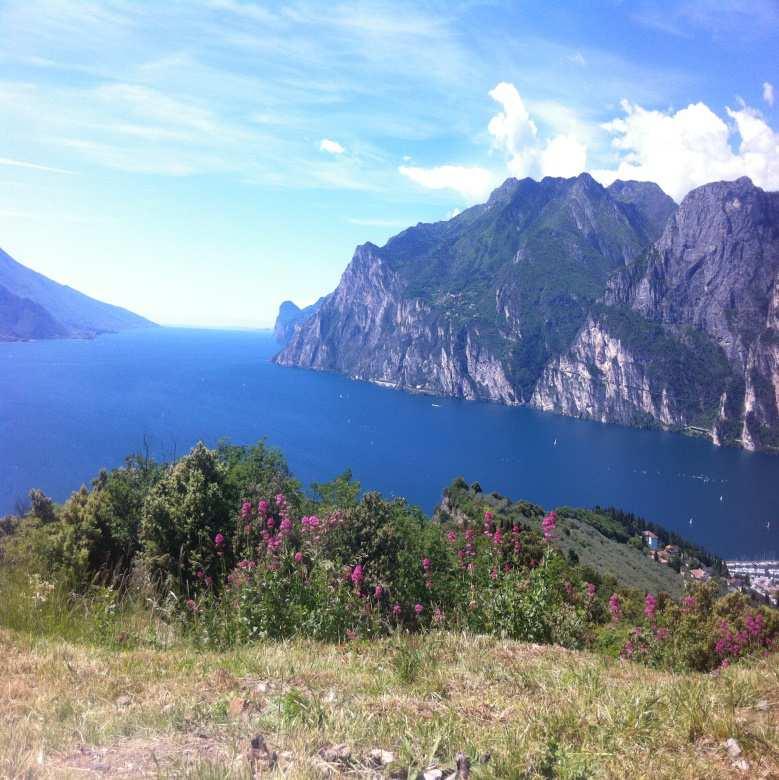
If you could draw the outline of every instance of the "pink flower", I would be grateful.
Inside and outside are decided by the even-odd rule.
[[[374,597],[377,601],[381,600],[381,599],[383,595],[383,589],[381,585],[380,584],[375,586],[374,593]]]
[[[649,593],[646,596],[645,601],[644,614],[649,621],[654,620],[657,604],[657,599],[653,594]]]
[[[296,563],[301,563],[303,559],[303,554],[301,551],[297,551],[294,555],[294,559]]]
[[[218,547],[220,547],[224,544],[225,538],[222,533],[217,533],[214,538],[214,544]]]
[[[317,528],[321,522],[318,517],[314,515],[310,516],[302,517],[301,522],[302,526],[306,528],[313,529]]]
[[[275,496],[275,502],[278,507],[282,507],[286,505],[286,500],[284,495],[280,493]]]
[[[418,603],[414,606],[414,610],[417,616],[421,615],[424,609],[423,605],[422,605]]]
[[[595,597],[597,589],[594,583],[588,582],[586,584],[586,589],[587,596],[590,600]]]
[[[759,613],[754,613],[746,617],[744,621],[746,632],[747,635],[758,639],[763,633],[765,625],[765,620],[763,614]]]
[[[258,502],[258,512],[263,515],[267,513],[269,509],[269,504],[267,500],[263,499]]]
[[[359,588],[364,579],[363,566],[359,564],[352,569],[350,577],[351,580],[354,585]]]
[[[203,570],[201,569],[199,569],[196,574],[196,577],[199,579],[203,579],[205,576],[205,574]]]
[[[543,533],[544,539],[548,542],[553,539],[556,526],[556,513],[551,510],[543,519],[541,523],[541,528]]]
[[[689,612],[696,608],[697,602],[695,597],[690,595],[682,597],[681,602],[682,608],[684,612]]]
[[[251,515],[252,507],[251,503],[248,501],[243,501],[241,508],[241,516],[243,520],[247,519]]]
[[[400,616],[402,611],[400,604],[396,603],[393,606],[392,610],[392,614],[396,617]]]
[[[273,529],[275,526],[275,520],[272,516],[267,518],[267,525],[269,529]]]
[[[490,523],[493,521],[494,515],[492,511],[488,510],[484,512],[484,519],[485,523]]]
[[[493,541],[495,545],[499,545],[502,543],[503,539],[502,533],[500,529],[499,528],[495,530],[493,537]]]
[[[447,534],[447,539],[449,543],[453,544],[457,542],[457,534],[454,530],[450,530]]]
[[[436,625],[440,625],[443,621],[444,617],[443,613],[439,607],[436,607],[433,616],[433,621]]]
[[[656,637],[659,641],[663,641],[669,637],[670,633],[666,627],[662,627],[657,629],[656,633]]]
[[[620,621],[622,613],[621,608],[621,603],[618,595],[614,592],[609,599],[608,603],[608,607],[611,614],[612,618],[615,622]]]
[[[197,606],[196,602],[192,599],[188,599],[185,603],[186,603],[187,608],[191,610],[192,612],[196,612],[197,610]]]
[[[431,562],[428,558],[424,558],[422,561],[422,567],[424,571],[428,571],[429,570],[431,566]]]

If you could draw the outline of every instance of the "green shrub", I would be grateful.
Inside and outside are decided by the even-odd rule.
[[[226,467],[215,452],[198,443],[191,452],[167,468],[163,476],[151,489],[143,506],[140,530],[140,540],[144,560],[152,575],[161,577],[183,592],[196,583],[199,574],[219,586],[221,574],[231,565],[232,559],[227,540],[234,536],[234,504],[231,500]]]

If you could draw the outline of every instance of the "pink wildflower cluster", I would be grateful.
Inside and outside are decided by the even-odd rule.
[[[691,595],[687,595],[681,598],[681,603],[682,611],[685,613],[689,613],[695,610],[697,606],[697,601],[695,597]]]
[[[543,519],[541,523],[541,528],[545,541],[550,542],[553,540],[555,532],[557,516],[555,512],[551,510]]]
[[[618,622],[622,616],[622,610],[620,598],[616,593],[613,593],[608,600],[608,609],[614,622]]]
[[[653,621],[655,618],[657,605],[657,601],[656,597],[652,593],[648,593],[645,599],[644,614],[648,621]]]
[[[648,661],[652,654],[653,642],[656,637],[651,632],[646,632],[640,627],[636,627],[630,631],[629,638],[623,647],[620,653],[621,657],[629,660],[642,661]]]
[[[358,564],[352,568],[350,575],[350,579],[356,590],[360,591],[364,578],[364,571],[362,565]]]
[[[757,612],[746,616],[743,621],[744,627],[739,630],[734,630],[725,619],[718,624],[718,637],[714,646],[715,653],[722,658],[725,666],[729,660],[735,660],[758,649],[769,650],[771,642],[766,629],[764,616]]]
[[[521,537],[522,529],[520,525],[514,524],[512,528],[511,534],[513,543],[513,549],[515,556],[519,556],[522,550],[522,543],[520,537]]]
[[[476,556],[475,537],[475,531],[471,528],[465,529],[464,538],[465,544],[458,552],[458,556],[461,562],[462,567],[471,572],[475,569],[471,560]]]
[[[425,586],[428,590],[432,590],[433,584],[431,568],[432,566],[431,562],[428,557],[423,558],[421,563],[425,580]]]

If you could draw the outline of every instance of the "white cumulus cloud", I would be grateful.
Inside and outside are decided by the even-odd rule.
[[[722,117],[703,102],[694,103],[678,110],[651,110],[624,99],[621,103],[623,114],[601,125],[582,121],[576,113],[555,102],[527,103],[513,84],[501,81],[489,94],[500,106],[487,125],[493,148],[505,157],[503,170],[453,164],[427,168],[402,165],[399,172],[419,185],[431,189],[447,189],[457,192],[469,203],[484,201],[493,187],[508,174],[518,178],[573,177],[586,170],[605,185],[618,178],[655,182],[678,202],[693,188],[717,180],[733,180],[742,176],[749,176],[755,184],[767,190],[779,190],[779,137],[759,111],[743,103],[736,109],[727,108]],[[766,81],[763,97],[770,105],[773,100],[773,88]],[[591,153],[602,165],[587,165]]]
[[[500,82],[488,94],[492,98],[503,106],[503,111],[493,116],[488,125],[488,131],[493,137],[495,146],[505,150],[512,155],[516,155],[520,149],[529,143],[534,142],[538,132],[535,124],[531,118],[522,98],[514,85],[507,82]]]
[[[651,111],[623,100],[622,107],[626,115],[605,124],[604,128],[613,136],[612,145],[618,156],[618,166],[612,170],[592,171],[593,175],[605,184],[617,178],[653,181],[678,201],[691,189],[714,180],[730,180],[747,175],[758,185],[767,189],[779,189],[779,137],[758,112],[746,105],[737,110],[727,109],[727,113],[733,124],[733,128],[703,103],[695,103],[675,112]],[[736,135],[741,138],[736,151],[732,145]]]
[[[556,135],[546,145],[540,154],[540,167],[542,176],[565,177],[575,176],[585,170],[587,159],[587,147],[572,134]]]
[[[493,146],[504,151],[508,155],[507,166],[509,172],[515,177],[574,176],[585,170],[587,158],[587,147],[573,132],[563,133],[544,139],[540,136],[537,126],[516,87],[512,83],[500,82],[488,95],[502,105],[503,110],[491,118],[487,129],[493,138]],[[559,116],[562,112],[559,106],[555,113]]]
[[[762,93],[763,99],[769,106],[773,107],[775,98],[774,87],[772,83],[768,82],[764,82],[762,86]]]
[[[345,152],[345,148],[339,143],[330,139],[326,138],[322,139],[319,146],[320,150],[335,155],[340,155]]]
[[[429,168],[409,166],[400,166],[399,171],[402,175],[421,186],[430,189],[447,189],[455,191],[472,203],[485,200],[498,181],[495,174],[488,170],[478,166],[443,165]]]

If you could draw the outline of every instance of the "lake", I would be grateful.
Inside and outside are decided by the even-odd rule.
[[[269,362],[277,347],[270,333],[162,328],[99,337],[95,340],[0,343],[0,515],[11,511],[33,486],[62,501],[101,468],[118,466],[126,454],[141,450],[146,439],[157,457],[181,455],[200,439],[211,445],[224,436],[236,443],[251,443],[263,437],[283,450],[295,474],[305,483],[330,479],[348,467],[366,488],[404,497],[430,511],[440,499],[442,489],[457,475],[514,498],[525,498],[545,505],[616,505],[673,529],[725,557],[779,556],[779,457],[716,447],[702,439],[569,419],[528,409],[403,393],[331,374],[278,367]]]

